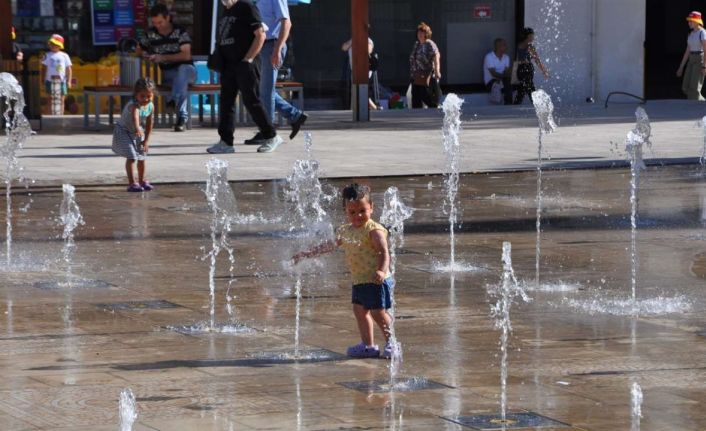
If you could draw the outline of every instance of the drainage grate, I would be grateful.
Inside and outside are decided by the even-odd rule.
[[[410,392],[422,390],[447,389],[454,387],[429,380],[425,378],[417,377],[411,378],[401,378],[395,379],[392,385],[389,380],[358,381],[350,382],[340,382],[338,384],[347,388],[366,393],[395,391],[398,392]]]
[[[453,422],[472,429],[483,431],[510,430],[515,429],[524,429],[529,428],[533,429],[550,428],[554,429],[559,428],[572,428],[569,425],[541,415],[531,412],[521,412],[517,413],[508,413],[504,424],[498,414],[489,414],[466,416],[461,416],[454,418],[441,418],[448,421]]]
[[[325,349],[309,349],[304,348],[297,350],[286,350],[267,352],[259,352],[248,356],[254,360],[255,359],[268,361],[274,363],[280,362],[284,363],[299,362],[321,362],[342,360],[347,359],[347,356]]]
[[[217,334],[251,334],[256,332],[256,330],[240,322],[220,323],[216,323],[212,328],[208,322],[201,322],[191,325],[167,326],[166,329],[185,335]]]
[[[97,307],[110,311],[130,311],[149,310],[166,309],[183,308],[179,305],[165,300],[150,300],[146,301],[133,301],[104,304],[96,304]]]
[[[34,283],[34,287],[45,290],[60,290],[83,289],[105,289],[117,287],[118,286],[102,280],[80,279],[74,279],[69,282],[65,281],[59,281],[55,280],[49,281],[40,281]]]

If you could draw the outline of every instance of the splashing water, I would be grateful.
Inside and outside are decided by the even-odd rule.
[[[384,226],[388,227],[389,235],[390,272],[394,278],[396,272],[397,252],[404,244],[404,221],[410,218],[415,210],[408,207],[401,201],[397,187],[392,186],[387,189],[384,195],[384,205],[380,221]],[[396,337],[395,324],[395,305],[394,286],[390,293],[391,297],[391,306],[388,311],[392,320],[389,330],[390,332],[389,342],[392,349],[392,354],[389,367],[391,383],[397,377],[402,360],[402,348]]]
[[[307,158],[303,160],[295,160],[292,172],[287,178],[287,186],[285,193],[287,200],[292,203],[296,212],[297,219],[292,221],[292,229],[302,228],[307,232],[317,231],[321,228],[320,224],[326,222],[327,216],[324,206],[335,198],[335,194],[325,192],[319,178],[319,162],[311,157],[311,142],[310,133],[307,150]]]
[[[631,388],[631,406],[632,404],[631,415],[632,419],[631,424],[631,431],[640,431],[640,423],[642,416],[642,410],[641,408],[643,400],[643,395],[642,390],[640,386],[637,382],[633,382]]]
[[[585,300],[570,298],[566,298],[561,301],[560,306],[567,306],[586,313],[590,315],[601,314],[609,314],[618,316],[655,315],[690,312],[693,308],[693,303],[690,299],[683,295],[671,297],[662,297],[662,296],[634,301],[633,299],[615,299],[593,298]]]
[[[137,409],[135,396],[130,388],[121,391],[119,401],[120,431],[132,431],[132,427],[137,418]]]
[[[229,261],[229,286],[234,279],[233,274],[235,262],[234,252],[228,238],[233,222],[233,218],[237,213],[236,200],[227,178],[228,168],[228,162],[214,158],[207,162],[208,179],[205,192],[207,200],[212,212],[211,231],[211,250],[203,257],[210,259],[209,276],[209,331],[215,331],[215,277],[217,256],[224,250],[227,252]],[[227,305],[231,306],[230,299]]]
[[[501,355],[500,373],[501,393],[500,397],[501,411],[501,422],[505,428],[507,411],[507,354],[509,335],[512,331],[510,315],[511,306],[517,297],[521,298],[525,302],[531,301],[516,279],[512,265],[511,252],[511,242],[504,242],[502,255],[503,269],[502,282],[499,286],[489,289],[489,293],[493,296],[498,298],[496,303],[491,306],[491,315],[495,320],[495,328],[501,331],[500,339],[499,343]]]
[[[651,133],[651,126],[646,112],[642,107],[638,107],[636,111],[636,126],[628,133],[626,141],[626,149],[629,159],[631,172],[630,191],[630,195],[631,213],[630,217],[631,223],[631,244],[630,248],[631,268],[631,290],[633,305],[633,312],[636,316],[638,312],[636,294],[639,265],[636,242],[638,206],[639,202],[639,193],[640,171],[645,168],[643,157],[643,146],[651,147],[650,137]]]
[[[62,188],[63,192],[63,199],[60,208],[59,222],[63,227],[62,237],[65,241],[62,250],[63,259],[66,266],[66,281],[67,287],[71,287],[72,281],[72,259],[75,248],[74,231],[79,225],[84,225],[85,223],[83,219],[78,205],[75,198],[75,187],[70,184],[63,184]]]
[[[445,99],[442,106],[444,114],[443,126],[442,130],[444,151],[446,158],[446,164],[444,170],[444,186],[446,194],[444,202],[444,212],[448,215],[450,239],[450,260],[448,266],[449,272],[454,272],[456,267],[455,254],[455,227],[458,217],[457,198],[459,183],[460,147],[459,134],[461,127],[461,111],[463,100],[453,93],[449,93]]]
[[[9,270],[12,264],[12,206],[11,191],[13,179],[21,178],[21,170],[18,160],[18,153],[32,133],[29,122],[23,113],[25,102],[22,88],[14,76],[3,72],[0,76],[0,98],[6,99],[5,110],[2,114],[6,127],[7,138],[0,146],[0,155],[5,161],[6,210],[6,265]]]
[[[554,106],[550,96],[542,90],[538,90],[532,93],[532,101],[534,105],[539,124],[538,140],[537,163],[537,186],[536,209],[536,248],[535,271],[535,285],[540,286],[540,269],[541,247],[541,219],[543,202],[542,181],[542,167],[543,135],[553,133],[557,127],[554,121],[553,116]]]

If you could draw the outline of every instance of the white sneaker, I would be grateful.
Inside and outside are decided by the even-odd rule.
[[[269,153],[275,151],[278,146],[283,143],[283,139],[278,135],[273,136],[275,137],[264,140],[262,145],[257,149],[257,152],[262,153]]]
[[[223,141],[221,140],[216,144],[208,148],[207,147],[207,152],[212,154],[216,154],[235,153],[234,148],[232,145],[228,145]]]

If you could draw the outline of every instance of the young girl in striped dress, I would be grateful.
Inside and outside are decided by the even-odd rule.
[[[112,149],[115,154],[126,158],[125,166],[129,185],[127,189],[128,192],[140,192],[153,190],[153,186],[145,179],[145,166],[146,156],[149,150],[149,139],[153,126],[153,115],[154,107],[152,102],[156,89],[155,83],[150,78],[139,78],[134,86],[133,99],[125,107],[120,118],[115,125],[112,145]],[[133,169],[136,160],[137,166],[138,181],[135,181]]]

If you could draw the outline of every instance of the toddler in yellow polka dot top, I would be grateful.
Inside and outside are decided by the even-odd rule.
[[[367,358],[380,356],[390,359],[394,347],[389,344],[391,318],[387,311],[391,306],[390,292],[394,285],[389,269],[390,259],[387,240],[388,232],[385,227],[371,219],[373,208],[368,185],[351,184],[342,190],[343,207],[349,222],[336,230],[336,240],[326,242],[310,250],[301,252],[293,257],[295,263],[304,258],[309,258],[333,251],[339,247],[343,249],[346,262],[353,279],[352,296],[353,310],[361,336],[361,343],[348,348],[347,354],[352,357]],[[379,347],[374,344],[374,322],[381,328],[387,344],[381,353]]]

